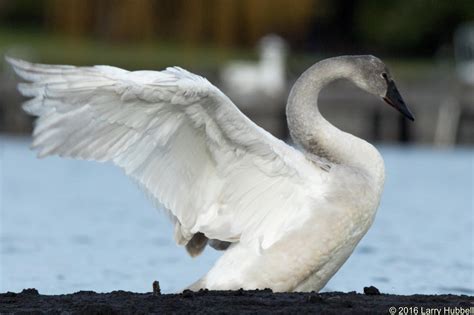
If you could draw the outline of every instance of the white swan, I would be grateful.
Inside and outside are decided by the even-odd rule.
[[[259,43],[259,61],[256,63],[241,61],[234,61],[224,67],[220,75],[223,86],[223,90],[232,97],[243,102],[242,106],[248,106],[254,104],[263,98],[270,100],[280,100],[287,93],[286,86],[286,44],[283,38],[273,34],[262,38]]]
[[[319,291],[349,256],[372,222],[378,205],[384,182],[383,159],[372,145],[333,126],[320,115],[317,105],[318,93],[324,85],[337,78],[347,78],[363,89],[383,98],[409,118],[414,120],[401,98],[385,65],[374,56],[346,56],[323,60],[309,68],[295,83],[288,100],[287,115],[292,137],[303,148],[300,152],[272,136],[243,115],[227,97],[205,79],[180,68],[169,68],[164,71],[129,71],[107,66],[81,67],[33,64],[13,59],[8,59],[20,77],[32,83],[19,83],[20,93],[33,98],[24,104],[25,111],[39,117],[35,126],[33,147],[37,149],[40,157],[51,155],[98,161],[110,161],[119,166],[159,203],[169,210],[175,226],[175,239],[193,255],[199,254],[207,244],[226,251],[207,274],[189,288],[228,289],[270,288],[276,291]]]

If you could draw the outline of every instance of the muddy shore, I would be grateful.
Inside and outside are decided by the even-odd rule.
[[[76,314],[150,314],[187,313],[218,314],[256,313],[260,314],[281,313],[355,314],[424,314],[440,314],[445,315],[468,314],[471,307],[474,312],[474,297],[462,295],[413,295],[407,296],[380,294],[375,287],[364,288],[364,294],[352,292],[346,293],[337,292],[323,293],[273,293],[269,290],[245,291],[211,291],[203,290],[199,292],[186,291],[179,294],[139,293],[120,291],[114,291],[110,293],[96,293],[92,291],[81,291],[73,294],[57,295],[40,295],[36,289],[26,289],[19,293],[7,292],[0,295],[0,314]]]

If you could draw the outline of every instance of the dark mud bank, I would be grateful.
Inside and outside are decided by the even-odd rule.
[[[474,297],[462,295],[417,295],[405,296],[380,294],[376,288],[371,287],[364,289],[365,294],[335,292],[318,294],[314,293],[273,293],[269,290],[245,291],[206,291],[194,292],[186,291],[181,294],[137,293],[121,291],[114,291],[110,293],[97,293],[90,291],[81,291],[73,294],[59,295],[41,295],[34,289],[24,290],[20,293],[7,292],[0,295],[0,314],[42,314],[137,314],[200,313],[204,314],[221,313],[256,313],[260,314],[281,313],[355,314],[424,314],[441,314],[446,315],[469,314],[470,307],[474,307]]]

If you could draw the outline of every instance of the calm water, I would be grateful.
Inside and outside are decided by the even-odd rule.
[[[172,239],[171,227],[165,215],[152,207],[144,195],[117,169],[110,165],[54,158],[38,160],[28,148],[29,140],[25,138],[0,137],[0,291],[17,291],[29,287],[38,288],[40,292],[51,294],[73,292],[79,290],[111,291],[118,289],[142,292],[150,291],[152,281],[158,279],[164,292],[177,291],[194,281],[209,269],[219,254],[209,249],[200,257],[192,259]],[[363,286],[374,285],[384,292],[401,294],[422,293],[443,293],[474,294],[473,158],[474,149],[460,149],[448,151],[394,147],[381,147],[386,162],[387,178],[383,200],[373,226],[344,266],[328,284],[325,290],[361,291]]]

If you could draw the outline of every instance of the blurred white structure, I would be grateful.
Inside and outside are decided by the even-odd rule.
[[[447,147],[451,147],[455,145],[457,140],[457,135],[459,127],[462,110],[458,99],[454,97],[447,97],[441,104],[439,108],[437,124],[436,125],[434,137],[434,143],[436,146]]]
[[[286,92],[286,64],[287,44],[281,37],[272,34],[264,37],[260,40],[258,48],[259,48],[260,58],[258,62],[238,61],[231,62],[222,69],[221,74],[221,79],[224,91],[237,101],[240,106],[249,106],[259,100],[278,99],[285,96]]]
[[[469,95],[474,88],[474,23],[471,22],[463,25],[456,30],[454,37],[454,49],[456,76],[460,84],[455,96],[450,96],[443,101],[439,109],[438,120],[436,126],[434,140],[435,145],[442,146],[453,146],[456,144],[461,121],[461,117],[463,112],[463,99],[466,99],[465,95]],[[468,102],[472,104],[473,101]]]
[[[462,83],[474,86],[474,21],[473,23],[469,23],[462,26],[456,31],[454,38],[455,59],[456,63],[456,68],[457,74]]]

